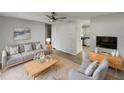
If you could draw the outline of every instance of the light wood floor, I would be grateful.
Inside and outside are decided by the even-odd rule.
[[[53,50],[53,54],[55,54],[62,57],[70,60],[78,64],[81,64],[82,62],[82,53],[80,53],[76,55],[72,55],[68,53],[63,52],[58,50]]]

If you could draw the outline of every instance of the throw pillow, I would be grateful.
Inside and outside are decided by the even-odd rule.
[[[39,43],[34,44],[36,45],[36,49],[41,49],[41,44]]]
[[[10,55],[14,55],[18,53],[19,53],[18,48],[18,46],[14,46],[16,47],[9,47],[9,49]]]
[[[28,52],[33,50],[32,47],[32,45],[30,44],[25,44],[24,46],[25,52]]]
[[[85,75],[90,76],[91,76],[96,69],[98,65],[98,62],[96,61],[92,63],[91,63],[85,71]]]
[[[107,59],[104,59],[100,64],[96,70],[94,71],[93,76],[94,79],[97,80],[102,79],[100,80],[104,79],[108,69],[109,65],[109,63]]]

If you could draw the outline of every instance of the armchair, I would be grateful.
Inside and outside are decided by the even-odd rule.
[[[87,54],[83,52],[83,59],[84,57],[83,62],[78,70],[71,70],[69,73],[69,80],[101,80],[105,79],[106,74],[108,70],[109,64],[109,63],[105,58],[101,63],[98,67],[97,67],[92,76],[85,75],[85,71],[88,66],[89,66],[90,62],[89,58]]]

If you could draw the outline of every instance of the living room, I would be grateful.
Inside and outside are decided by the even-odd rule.
[[[49,93],[65,93],[83,93],[81,92],[92,93],[107,92],[112,93],[123,92],[124,68],[124,47],[123,37],[124,23],[124,0],[0,0],[0,92],[7,93],[18,93],[16,92],[25,93],[42,93],[40,92]]]
[[[54,56],[57,60],[58,64],[55,66],[49,68],[51,69],[41,69],[45,71],[38,71],[38,77],[37,74],[35,79],[36,79],[41,80],[48,79],[57,80],[80,79],[75,77],[79,77],[80,76],[74,74],[74,75],[74,79],[72,75],[72,78],[69,77],[70,73],[73,75],[71,71],[71,69],[79,69],[81,65],[85,58],[83,57],[82,59],[82,51],[86,50],[89,51],[94,51],[98,54],[103,52],[107,53],[107,58],[109,56],[108,55],[112,55],[112,61],[114,57],[119,57],[119,62],[120,62],[119,66],[114,63],[109,63],[113,65],[109,69],[110,74],[107,74],[107,78],[103,78],[106,79],[123,79],[124,74],[123,69],[123,61],[124,55],[123,50],[123,33],[124,25],[123,27],[124,19],[124,13],[108,12],[37,12],[33,13],[29,12],[1,12],[0,15],[0,59],[2,63],[2,57],[4,57],[3,49],[4,50],[6,50],[6,46],[11,45],[18,45],[20,46],[22,44],[36,42],[41,44],[43,49],[41,50],[40,51],[44,55],[48,57]],[[30,68],[28,63],[31,63],[29,62],[30,56],[29,58],[24,56],[22,59],[23,61],[25,58],[25,62],[20,64],[13,65],[4,69],[1,74],[0,79],[7,80],[13,79],[16,80],[27,80],[34,79],[30,74],[28,76],[27,72],[30,73],[30,69],[28,72],[25,68]],[[96,47],[96,37],[98,36],[113,37],[117,38],[116,43],[117,47],[113,49],[109,47],[110,48],[106,48]],[[88,43],[89,47],[82,46],[82,42],[81,37],[82,33],[85,33],[85,37],[86,36],[90,37],[89,42],[85,42],[86,44]],[[51,26],[51,38],[47,37],[46,36],[46,24],[50,24]],[[82,26],[89,26],[88,31],[89,32],[83,30]],[[22,34],[21,30],[22,31],[26,31],[27,35],[25,36],[18,36]],[[32,59],[40,52],[39,51],[36,51],[33,55]],[[55,18],[59,18],[60,17],[64,19],[56,20]],[[35,44],[35,48],[39,46],[39,44]],[[52,65],[56,65],[56,60],[54,64],[54,61]],[[55,17],[52,21],[50,20],[53,17]],[[19,55],[23,55],[22,51]],[[13,62],[13,58],[11,62],[12,64]],[[10,63],[7,63],[7,67],[8,65]],[[26,64],[29,66],[24,66]],[[52,52],[53,53],[49,53],[47,52]],[[88,79],[90,78],[86,78],[84,79]],[[32,52],[34,49],[33,47]],[[16,54],[19,53],[18,51]],[[51,13],[56,13],[54,14]],[[117,52],[115,53],[112,52]]]

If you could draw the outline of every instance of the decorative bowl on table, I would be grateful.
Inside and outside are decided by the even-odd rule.
[[[34,60],[35,60],[40,63],[42,63],[46,61],[48,62],[51,58],[51,56],[47,56],[39,54],[38,53],[35,57],[34,55]]]

